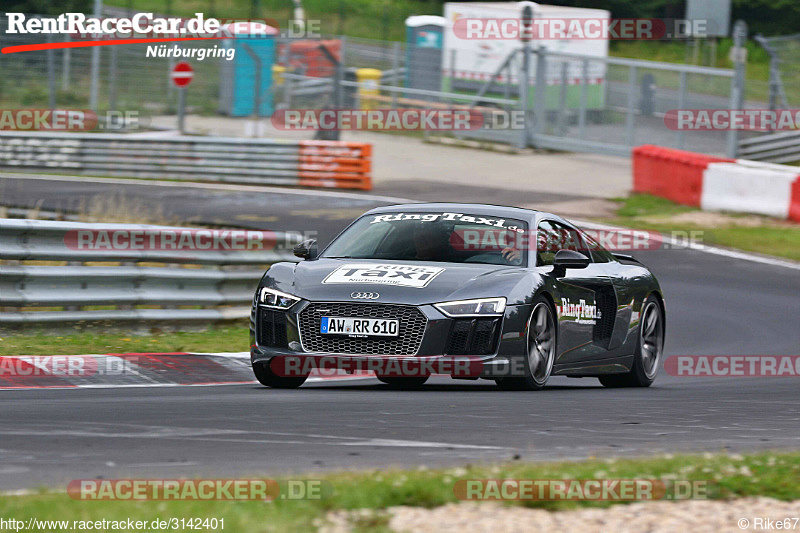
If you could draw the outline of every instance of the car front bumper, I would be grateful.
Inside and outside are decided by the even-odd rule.
[[[411,363],[412,368],[433,368],[436,374],[449,374],[456,378],[471,379],[501,377],[509,374],[510,362],[519,360],[526,355],[527,321],[531,311],[531,305],[507,305],[503,316],[498,318],[490,349],[482,348],[476,354],[472,344],[464,342],[464,331],[468,331],[467,338],[471,338],[479,326],[475,322],[467,323],[468,319],[454,319],[443,314],[432,305],[410,306],[422,313],[426,320],[421,337],[413,353],[370,352],[346,353],[339,351],[306,350],[308,340],[303,338],[303,330],[309,335],[308,312],[310,305],[319,303],[302,300],[286,311],[267,310],[261,306],[254,307],[251,313],[250,342],[251,363],[279,365],[282,359],[300,359],[306,364],[310,358],[317,364],[322,363],[356,371],[366,368],[373,369],[384,368],[388,365],[395,369]],[[352,304],[352,302],[324,302],[324,304]],[[282,313],[276,319],[274,313]]]

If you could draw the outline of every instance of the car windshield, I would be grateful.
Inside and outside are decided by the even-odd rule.
[[[329,246],[322,256],[328,258],[341,258],[473,263],[525,266],[527,259],[523,251],[526,247],[521,242],[527,234],[527,225],[524,221],[497,216],[444,212],[421,212],[407,213],[399,212],[367,215],[355,222]]]

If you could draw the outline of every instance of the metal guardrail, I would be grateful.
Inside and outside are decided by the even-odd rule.
[[[143,233],[204,231],[196,228],[115,224],[98,224],[33,220],[0,219],[0,326],[31,323],[67,323],[101,321],[212,321],[248,317],[254,290],[266,266],[277,261],[296,260],[289,249],[299,238],[278,232],[270,233],[270,242],[277,243],[274,249],[248,250],[137,250],[121,247],[104,250],[74,249],[75,232],[128,232],[139,230]],[[264,233],[236,229],[246,235]],[[68,264],[50,265],[42,262],[64,262]],[[91,309],[98,306],[114,307],[110,309]]]
[[[777,163],[791,163],[800,161],[800,130],[764,134],[739,141],[737,156],[744,159]]]
[[[371,189],[371,144],[331,141],[283,141],[254,139],[183,136],[167,138],[128,137],[124,135],[26,132],[0,132],[0,168],[19,171],[64,172],[95,176],[108,176],[278,185]]]

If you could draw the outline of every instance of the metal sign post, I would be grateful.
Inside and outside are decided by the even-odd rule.
[[[185,130],[184,126],[185,122],[185,99],[186,87],[193,81],[194,73],[192,67],[188,62],[182,61],[175,65],[171,71],[170,76],[172,82],[178,89],[179,94],[178,103],[178,129],[182,135]]]

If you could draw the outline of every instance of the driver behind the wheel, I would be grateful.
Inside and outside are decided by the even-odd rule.
[[[433,261],[453,261],[456,255],[452,241],[453,233],[447,226],[428,222],[419,222],[414,225],[412,229],[414,252],[414,259]],[[521,265],[521,252],[515,248],[509,239],[507,245],[500,250],[500,255],[508,265]]]
[[[414,225],[412,231],[415,254],[414,259],[433,261],[448,261],[452,259],[453,254],[453,250],[449,242],[450,232],[443,226],[428,222],[421,222]]]

